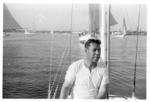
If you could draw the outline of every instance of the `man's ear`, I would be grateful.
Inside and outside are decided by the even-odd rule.
[[[84,48],[85,53],[87,53],[88,49],[89,48]]]

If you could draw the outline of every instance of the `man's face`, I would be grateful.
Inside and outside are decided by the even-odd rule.
[[[87,48],[86,49],[86,54],[88,59],[92,62],[98,62],[98,61],[100,57],[101,52],[100,45],[99,45],[95,43],[91,43],[89,47]]]

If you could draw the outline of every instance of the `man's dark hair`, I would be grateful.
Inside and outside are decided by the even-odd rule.
[[[97,39],[90,39],[86,41],[84,46],[86,47],[84,48],[88,48],[89,47],[91,43],[95,43],[99,45],[101,44],[101,41]]]

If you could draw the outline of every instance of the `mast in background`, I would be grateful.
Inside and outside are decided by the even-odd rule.
[[[101,20],[100,22],[101,14],[101,5],[99,4],[89,4],[89,22],[90,20],[89,29],[90,33],[94,35],[98,35],[99,34],[99,30],[101,26],[100,25]]]
[[[106,28],[105,23],[105,4],[89,4],[89,22],[90,20],[89,28],[90,34],[96,36],[100,38],[98,39],[100,39],[102,43],[101,44],[101,59],[106,66],[106,41],[105,26]]]
[[[100,28],[101,26],[100,31],[100,38],[102,43],[101,44],[101,57],[102,61],[106,64],[106,39],[105,26],[106,28],[105,23],[105,12],[106,14],[105,9],[105,4],[102,4],[101,9],[101,22],[100,26],[101,24]]]
[[[107,10],[106,14],[107,12],[106,17],[106,21],[107,19],[106,24],[106,66],[110,77],[110,26],[111,22],[110,24],[111,19],[110,14],[111,7],[109,3],[106,7],[107,7],[106,10]],[[109,97],[109,85],[107,88],[107,100]]]

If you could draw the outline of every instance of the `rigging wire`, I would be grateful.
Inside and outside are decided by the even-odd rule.
[[[139,56],[136,56],[141,54],[138,54],[138,49],[139,51],[138,47],[138,43],[139,37],[138,37],[140,30],[139,25],[140,19],[139,17],[138,19],[138,25],[137,32],[136,43],[137,41],[136,45],[136,49],[135,62],[134,69],[135,67],[134,72],[134,80],[133,85],[134,83],[133,88],[132,97],[135,97],[135,89],[136,85],[135,87],[136,81],[136,72],[137,62],[138,58],[137,57]],[[140,18],[140,6],[139,8],[139,16]],[[128,13],[129,12],[125,13],[127,14],[127,18],[128,18],[129,18]],[[127,11],[127,7],[125,5],[125,10]],[[141,60],[139,58],[139,62],[141,62]],[[131,22],[130,19],[127,20],[129,20],[129,22]],[[135,24],[134,20],[133,21]],[[138,57],[140,58],[140,56]]]
[[[70,54],[70,58],[69,56],[70,60],[69,58],[70,64],[72,59],[71,58],[71,47],[72,43],[71,45],[72,37],[72,21],[73,9],[73,5],[72,3],[71,12],[71,17],[70,21],[71,19],[70,23],[71,27],[70,25],[70,31],[71,31],[69,44],[70,44],[69,50]],[[67,47],[66,49],[65,47],[65,50],[61,58],[61,60],[59,64],[59,68],[57,68],[56,74],[56,75],[52,84],[52,89],[53,89],[55,81],[56,81],[58,75],[57,74],[58,74],[58,70],[62,64],[63,59],[66,52]],[[55,92],[54,91],[54,96],[51,97],[55,98],[56,94],[56,92]],[[55,91],[57,91],[58,87],[58,84],[55,90]],[[68,52],[68,51],[67,50],[67,52]],[[50,94],[51,94],[51,93],[50,92]],[[50,98],[50,95],[49,96]]]
[[[111,11],[111,6],[112,5],[108,4],[107,11],[108,11],[107,14],[107,24],[106,28],[107,26],[106,30],[107,28],[106,41],[106,47],[107,45],[106,49],[107,53],[106,54],[107,57],[106,60],[107,58],[106,65],[109,72],[109,77],[110,75],[110,19],[111,21],[110,16],[110,11],[111,13],[110,9]],[[107,88],[107,99],[109,99],[109,85]]]
[[[137,60],[138,46],[138,42],[139,36],[139,32],[140,18],[140,6],[139,4],[139,8],[138,21],[137,29],[136,42],[136,49],[135,58],[134,71],[134,77],[133,88],[132,97],[135,97],[135,93],[136,89],[135,91],[136,83],[136,70],[137,64]]]
[[[70,59],[69,60],[71,65],[72,57],[71,59],[72,55],[71,57],[72,51],[71,53],[72,46],[71,48],[72,42],[72,36],[73,32],[72,29],[72,25],[73,19],[72,21],[73,17],[73,3],[71,6],[71,13],[70,17],[71,15],[70,24],[70,33],[71,31],[70,36],[70,43],[69,41],[70,47],[70,58],[69,56]]]
[[[141,59],[142,55],[141,54],[143,50],[141,48],[140,50],[138,46],[138,49],[137,54],[138,52],[137,60],[139,63],[139,65],[142,65],[142,63]],[[141,28],[139,28],[139,32],[141,32]]]
[[[61,82],[61,80],[60,80],[62,77],[62,72],[64,69],[64,67],[65,69],[64,64],[61,69],[59,70],[61,70],[59,74],[58,79],[56,83],[56,88],[54,93],[53,98],[56,98],[57,93],[59,90],[58,91],[59,85]],[[69,55],[69,47],[68,47],[66,52],[66,56]],[[64,59],[64,61],[65,61],[65,60]],[[62,64],[63,64],[63,63],[62,62]]]
[[[52,97],[54,100],[56,98],[57,90],[58,90],[58,86],[57,84],[54,92],[54,95]]]
[[[127,21],[128,25],[130,25],[130,21],[131,23],[128,12],[126,5],[125,7],[125,11],[127,16],[127,19],[128,23]],[[128,29],[127,28],[127,30],[128,30]]]
[[[51,88],[51,76],[52,62],[52,57],[53,47],[53,43],[52,45],[53,41],[53,34],[51,34],[50,45],[51,46],[50,49],[50,62],[49,75],[49,80],[48,93],[48,97],[50,100]]]
[[[58,73],[60,69],[60,67],[62,64],[64,60],[63,61],[66,51],[67,51],[67,47],[65,48],[60,60],[59,66],[57,67],[56,74],[53,81],[52,85],[52,89],[53,89],[57,79]]]

